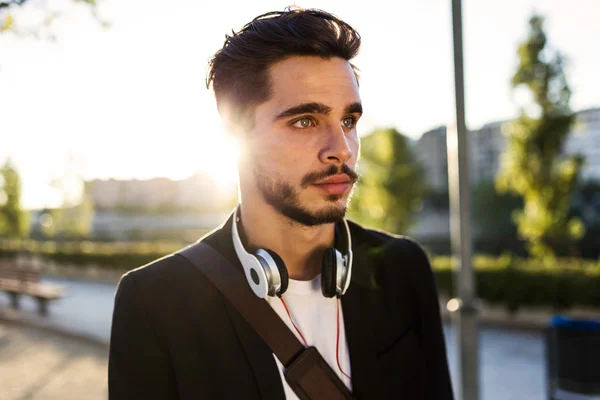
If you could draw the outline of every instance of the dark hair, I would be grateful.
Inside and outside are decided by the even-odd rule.
[[[232,31],[232,35],[227,35],[223,46],[210,60],[206,83],[209,89],[212,83],[219,111],[223,116],[225,103],[228,107],[227,116],[231,122],[249,127],[253,126],[253,111],[256,106],[269,99],[271,94],[268,70],[271,65],[292,55],[304,55],[317,56],[326,59],[338,57],[349,61],[358,53],[361,40],[360,35],[348,24],[333,15],[321,10],[293,8],[289,7],[283,11],[269,12],[257,17],[237,32]],[[352,65],[356,75],[358,69]]]

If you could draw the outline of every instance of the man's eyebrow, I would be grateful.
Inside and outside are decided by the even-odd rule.
[[[346,106],[345,111],[346,114],[357,113],[362,115],[363,111],[362,104],[359,102],[355,102]]]
[[[315,102],[306,103],[291,107],[278,114],[274,119],[277,120],[297,115],[304,114],[319,114],[328,115],[332,111],[331,107],[324,104]]]

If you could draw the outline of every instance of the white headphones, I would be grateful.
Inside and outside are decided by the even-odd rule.
[[[232,237],[236,253],[244,269],[247,280],[254,293],[261,298],[268,296],[281,296],[287,289],[289,279],[287,269],[281,257],[271,250],[267,249],[259,249],[253,254],[248,253],[245,249],[240,238],[238,230],[239,214],[239,205],[234,212],[232,228]],[[343,237],[346,251],[346,255],[342,255],[336,248],[329,248],[324,252],[322,265],[322,292],[325,297],[342,296],[347,290],[350,283],[353,257],[350,231],[346,220],[342,219],[345,236]]]

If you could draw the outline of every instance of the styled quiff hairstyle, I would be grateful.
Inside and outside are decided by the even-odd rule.
[[[291,56],[316,56],[326,59],[338,57],[349,61],[357,55],[361,41],[360,34],[348,24],[333,15],[318,9],[287,8],[283,11],[269,12],[257,17],[237,32],[232,31],[232,35],[227,35],[223,47],[210,59],[206,83],[208,89],[212,84],[219,112],[228,122],[247,128],[254,127],[254,110],[256,106],[268,100],[271,95],[271,86],[268,67]],[[356,75],[358,69],[352,65]]]

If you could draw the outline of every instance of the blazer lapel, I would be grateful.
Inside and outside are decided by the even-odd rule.
[[[373,329],[373,316],[380,311],[374,308],[372,299],[375,289],[373,273],[374,273],[375,258],[370,250],[358,242],[351,223],[351,230],[354,258],[352,269],[351,283],[347,291],[342,297],[342,305],[346,335],[349,351],[353,392],[358,399],[376,399],[383,398],[382,394],[379,374],[377,370],[375,333]]]
[[[368,307],[367,298],[368,294],[366,288],[356,285],[351,284],[346,293],[342,298],[342,305],[346,335],[349,350],[353,391],[354,395],[359,399],[375,399],[380,398],[376,360],[376,354],[375,343],[373,339],[374,335],[370,319],[371,311]]]

